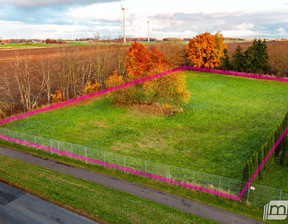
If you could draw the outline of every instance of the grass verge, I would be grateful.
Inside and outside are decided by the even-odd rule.
[[[1,180],[31,193],[42,198],[94,220],[103,223],[191,223],[205,223],[209,224],[216,223],[207,219],[203,218],[166,206],[122,192],[90,182],[76,178],[31,164],[25,162],[0,155],[0,164]]]
[[[115,170],[109,169],[105,167],[92,164],[87,164],[79,160],[72,159],[65,157],[60,157],[54,154],[52,155],[44,151],[39,150],[37,151],[31,148],[17,144],[2,140],[0,140],[0,145],[11,148],[37,155],[48,158],[58,161],[68,163],[68,164],[88,169],[97,172],[113,176],[150,187],[183,197],[196,201],[220,208],[262,221],[263,208],[258,207],[239,202],[209,194],[189,189],[147,178],[130,174]],[[286,222],[267,222],[270,223],[277,223],[281,224]]]

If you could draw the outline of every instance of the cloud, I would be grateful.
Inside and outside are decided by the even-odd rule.
[[[163,38],[168,36],[173,37],[192,37],[199,33],[222,31],[224,35],[228,36],[243,37],[258,37],[262,36],[271,37],[283,36],[288,30],[288,26],[287,7],[283,6],[279,8],[270,9],[265,3],[259,7],[249,5],[250,10],[246,10],[243,5],[236,6],[227,0],[225,5],[209,0],[203,1],[193,7],[192,3],[188,1],[183,5],[183,0],[179,0],[178,5],[171,1],[164,2],[163,0],[156,1],[152,0],[143,1],[137,0],[122,3],[130,9],[126,11],[126,30],[128,36],[147,36],[148,27],[147,22],[149,19],[151,37]],[[0,0],[0,21],[1,37],[10,37],[19,32],[22,35],[31,36],[40,35],[44,37],[47,35],[62,36],[62,37],[74,35],[90,35],[97,32],[103,35],[114,37],[120,36],[122,32],[122,16],[119,1],[111,0],[109,1],[101,0],[14,0]],[[9,26],[3,26],[4,23],[9,23]],[[215,3],[217,6],[217,11],[215,8]],[[165,7],[161,6],[165,3]],[[149,5],[153,4],[153,8]]]
[[[36,8],[45,6],[62,5],[85,5],[101,3],[110,2],[115,2],[118,0],[0,0],[0,3],[3,4],[15,5],[15,6],[31,8]]]
[[[209,32],[213,33],[217,31],[223,32],[224,35],[228,36],[241,37],[276,36],[281,33],[278,29],[281,27],[284,30],[288,30],[288,23],[287,12],[283,11],[268,11],[264,12],[258,12],[254,13],[240,12],[229,13],[225,12],[215,13],[175,13],[171,15],[168,14],[164,15],[156,15],[152,17],[152,21],[156,22],[156,26],[154,26],[154,31],[159,33],[172,32],[191,32],[198,33]],[[170,25],[169,21],[173,21],[174,24]],[[161,22],[166,25],[161,26]]]

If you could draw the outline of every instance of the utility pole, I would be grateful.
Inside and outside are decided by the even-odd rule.
[[[150,42],[150,32],[149,25],[150,21],[147,21],[148,27],[148,42]]]

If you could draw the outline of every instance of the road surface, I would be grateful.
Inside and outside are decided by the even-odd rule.
[[[43,200],[30,194],[16,188],[10,186],[0,181],[0,224],[65,224],[97,224],[97,223],[79,215]]]
[[[174,195],[169,193],[121,179],[92,171],[78,167],[71,166],[71,165],[59,162],[38,156],[15,150],[2,147],[0,147],[0,154],[32,163],[52,170],[59,171],[66,174],[93,182],[105,186],[115,189],[159,203],[199,216],[225,224],[262,224],[262,222],[222,209],[211,206]]]

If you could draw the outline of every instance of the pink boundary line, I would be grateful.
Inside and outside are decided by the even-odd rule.
[[[263,75],[258,75],[254,74],[220,70],[203,68],[199,68],[190,66],[182,66],[177,68],[160,73],[140,79],[117,86],[103,90],[87,95],[73,99],[26,113],[22,114],[0,121],[0,125],[6,123],[13,121],[46,111],[61,107],[93,97],[126,87],[142,82],[150,80],[156,78],[179,71],[185,70],[189,70],[205,72],[221,74],[251,78],[270,80],[284,82],[288,82],[288,78],[282,78]],[[1,135],[0,134],[0,138],[22,144],[50,151],[69,156],[83,160],[88,161],[122,170],[133,173],[176,184],[198,190],[236,200],[240,200],[258,174],[277,147],[288,131],[288,126],[264,159],[241,192],[238,197],[204,188],[185,183],[162,177],[123,167],[114,164],[104,163],[104,162],[81,156],[66,152],[35,144]]]
[[[101,165],[121,170],[135,174],[148,177],[166,182],[171,183],[189,188],[205,192],[224,197],[236,200],[239,200],[238,197],[224,193],[212,190],[197,186],[182,182],[159,176],[137,170],[105,162],[93,159],[88,157],[82,156],[67,152],[51,148],[33,143],[13,138],[2,135],[0,135],[0,138],[10,141],[40,149],[56,153],[75,158],[89,162],[95,163]]]

